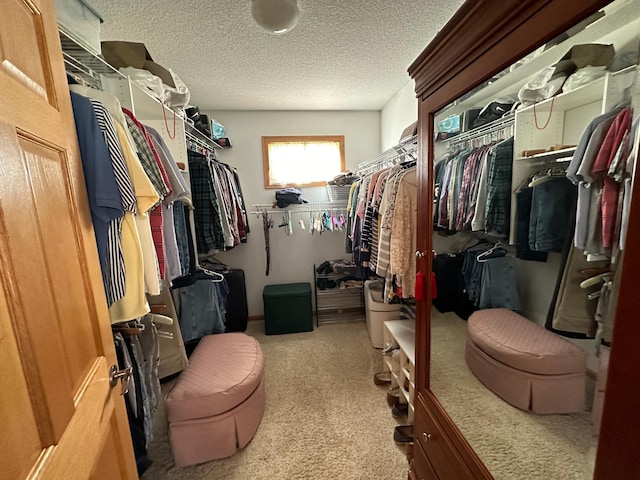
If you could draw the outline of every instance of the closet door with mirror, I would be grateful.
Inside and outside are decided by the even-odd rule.
[[[431,280],[432,253],[454,252],[479,241],[499,242],[507,256],[511,256],[520,306],[516,310],[538,325],[550,327],[559,284],[567,267],[569,247],[548,252],[543,262],[516,258],[517,189],[542,175],[563,177],[586,127],[600,114],[631,105],[633,118],[638,118],[638,70],[636,66],[640,27],[640,0],[544,0],[517,1],[480,0],[466,2],[409,69],[419,101],[419,153],[418,270]],[[429,285],[425,292],[426,300],[418,303],[416,333],[416,394],[414,428],[416,440],[409,478],[481,479],[628,479],[639,477],[632,454],[639,446],[640,411],[635,407],[640,397],[640,370],[634,350],[640,331],[634,297],[634,274],[640,267],[640,258],[633,250],[615,251],[598,259],[611,267],[618,302],[611,302],[609,320],[614,332],[580,333],[562,335],[589,353],[585,411],[569,414],[539,415],[516,408],[495,395],[472,374],[464,360],[468,323],[453,312],[442,313],[432,306]],[[510,179],[500,221],[471,231],[468,205],[436,233],[439,184],[436,188],[437,163],[465,150],[477,152],[500,144],[508,146],[509,161],[498,166],[499,176]],[[547,67],[556,65],[574,46],[587,44],[613,45],[616,56],[607,68],[594,68],[579,83],[544,93],[548,98],[517,106],[504,116],[498,112],[509,108],[509,98],[517,102],[520,88]],[[627,184],[629,220],[626,224],[626,246],[640,242],[640,186],[630,180]],[[473,127],[471,116],[496,99],[498,108],[483,126]],[[608,372],[606,390],[598,398],[596,375]],[[574,218],[567,218],[567,237],[574,236]],[[480,167],[469,172],[474,179],[482,173]],[[629,161],[628,176],[632,180],[635,167]],[[459,200],[460,184],[451,196]],[[601,420],[591,412],[594,408],[601,413]]]

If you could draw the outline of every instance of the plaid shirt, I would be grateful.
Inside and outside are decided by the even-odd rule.
[[[476,175],[477,167],[478,163],[484,149],[480,149],[473,152],[469,157],[464,165],[461,189],[458,198],[458,203],[456,215],[456,222],[455,229],[458,231],[462,231],[465,225],[465,219],[467,215],[467,210],[470,202],[473,186],[473,182]]]
[[[596,178],[603,178],[603,185],[601,205],[602,227],[602,245],[606,248],[611,248],[614,242],[615,230],[618,206],[619,184],[612,178],[607,176],[607,172],[617,152],[620,147],[625,134],[631,127],[631,115],[630,108],[624,108],[617,116],[609,129],[601,146],[591,171],[592,175]]]
[[[143,168],[162,200],[170,191],[164,180],[155,158],[154,153],[151,148],[151,144],[147,140],[147,134],[144,128],[129,110],[123,108],[123,111],[126,115],[127,126],[134,140],[136,149]]]
[[[499,234],[509,234],[511,202],[512,169],[514,140],[511,138],[498,144],[489,155],[488,164],[487,197],[486,205],[485,232],[495,231]]]
[[[212,250],[221,250],[225,249],[225,243],[213,181],[213,174],[210,168],[209,162],[205,157],[194,152],[188,151],[189,166],[191,186],[194,208],[197,248],[199,252],[206,253]]]

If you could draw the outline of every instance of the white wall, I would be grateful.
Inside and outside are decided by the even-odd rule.
[[[218,160],[237,168],[247,208],[250,212],[252,204],[273,202],[275,190],[264,189],[261,137],[275,135],[345,135],[345,160],[347,169],[355,170],[358,163],[378,154],[380,146],[380,111],[218,111],[206,113],[224,125],[234,147],[218,152]],[[301,282],[313,283],[313,265],[329,259],[350,257],[345,251],[345,232],[326,233],[310,235],[308,229],[302,232],[297,224],[300,217],[308,223],[308,215],[293,214],[294,234],[288,237],[283,229],[276,226],[281,223],[282,213],[276,208],[273,218],[275,226],[270,232],[271,267],[269,275],[265,276],[266,258],[262,219],[250,214],[248,242],[229,251],[219,253],[216,257],[231,267],[244,269],[246,279],[249,316],[263,315],[262,292],[264,285]],[[326,188],[302,188],[303,197],[309,201],[328,201]]]
[[[402,131],[418,119],[418,103],[414,89],[414,80],[409,80],[406,85],[391,98],[383,108],[381,112],[381,151],[385,151],[397,144],[401,138]]]

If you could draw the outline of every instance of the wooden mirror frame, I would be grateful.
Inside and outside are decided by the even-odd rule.
[[[418,191],[418,251],[431,252],[433,231],[432,218],[434,117],[438,111],[470,90],[611,2],[606,0],[468,0],[409,68],[409,74],[415,81],[415,89],[419,102],[418,134],[419,138]],[[634,478],[639,468],[632,452],[640,451],[640,410],[637,403],[640,398],[640,363],[635,353],[640,337],[640,322],[635,288],[640,270],[640,255],[629,248],[621,266],[621,278],[605,400],[594,475],[596,479],[619,479]],[[417,304],[416,341],[416,417],[423,408],[430,412],[441,425],[452,445],[465,459],[475,478],[493,478],[462,435],[430,389],[429,381],[431,297]],[[626,245],[640,245],[640,182],[634,182],[631,211],[637,213],[629,218]],[[431,255],[425,255],[417,267],[431,280]],[[431,291],[431,285],[426,285],[427,296]]]

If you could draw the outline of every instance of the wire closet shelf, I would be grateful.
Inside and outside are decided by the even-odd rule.
[[[493,142],[503,140],[514,135],[515,119],[515,115],[510,115],[498,119],[485,125],[460,134],[448,140],[448,146],[450,150],[461,148],[471,148],[489,144]]]
[[[417,135],[413,135],[403,140],[397,145],[385,151],[378,155],[358,164],[356,172],[358,175],[363,176],[408,160],[417,160],[417,145],[418,147]]]
[[[66,72],[78,81],[100,90],[103,90],[103,77],[114,77],[123,80],[128,80],[127,76],[109,64],[104,58],[89,51],[77,40],[63,29],[59,27],[59,32]],[[199,147],[204,148],[213,153],[215,149],[222,149],[223,147],[211,139],[205,136],[191,124],[189,119],[185,119],[181,113],[174,111],[175,115],[184,120],[185,124],[185,133],[186,139]],[[157,101],[159,106],[165,108],[159,100],[149,94],[149,97]],[[195,150],[190,144],[186,145]]]
[[[288,212],[293,213],[309,213],[327,211],[346,213],[346,202],[313,202],[302,204],[291,204],[284,208],[278,208],[274,201],[273,203],[252,204],[252,208],[251,215],[259,215],[263,213],[277,214],[280,213],[284,214]]]

